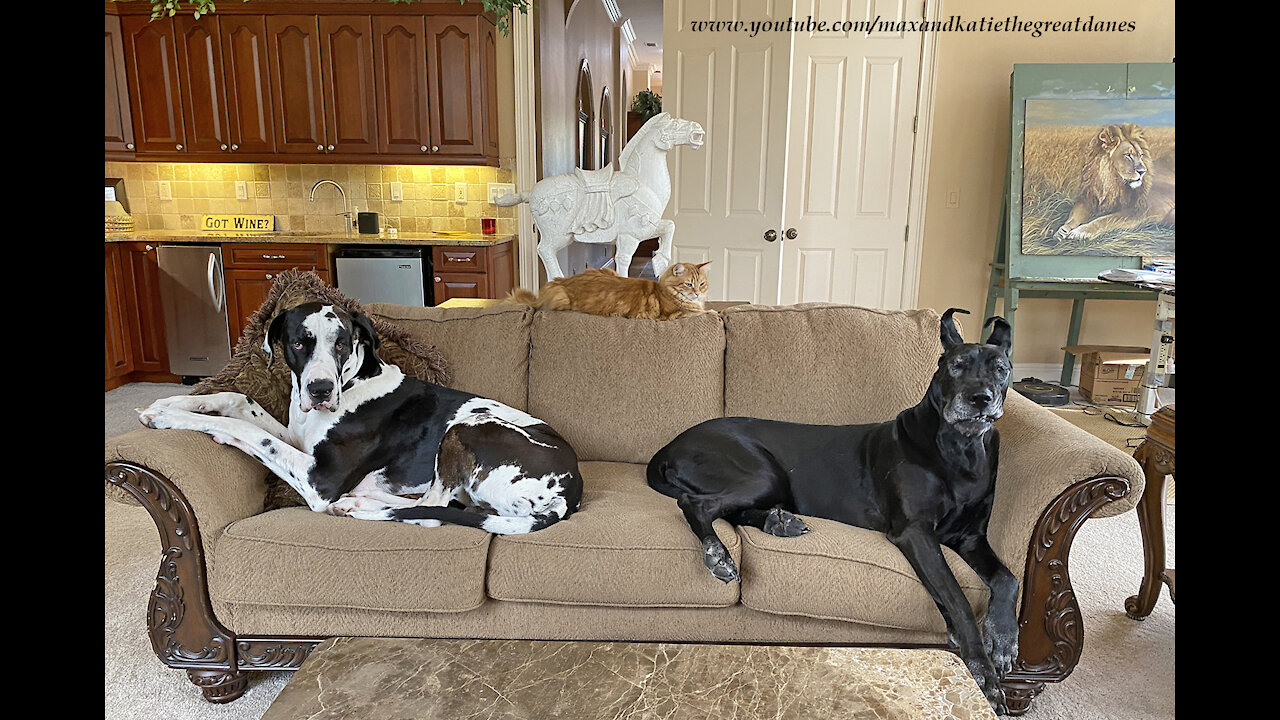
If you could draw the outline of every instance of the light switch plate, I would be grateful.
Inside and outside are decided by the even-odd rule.
[[[487,195],[490,204],[496,204],[497,199],[507,194],[514,193],[514,183],[487,183]]]
[[[947,191],[945,207],[948,208],[958,208],[960,201],[960,193],[959,189],[951,189]]]
[[[390,184],[391,201],[402,201],[403,199],[402,183],[398,181],[392,181]]]
[[[168,201],[173,199],[172,196],[170,181],[164,180],[158,182],[158,191],[159,199]]]
[[[454,182],[454,200],[456,204],[467,204],[467,182]]]
[[[247,200],[248,196],[247,181],[236,181],[235,186],[236,196],[238,200]]]

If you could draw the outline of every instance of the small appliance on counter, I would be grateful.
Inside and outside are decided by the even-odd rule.
[[[105,187],[105,230],[109,232],[132,232],[134,228],[134,220],[129,212],[128,201],[123,181],[119,178],[106,178]]]
[[[336,286],[342,293],[363,303],[383,302],[416,306],[433,306],[432,260],[430,247],[382,246],[350,246],[339,248],[335,256]]]
[[[376,212],[357,212],[357,229],[360,234],[378,234],[380,231],[379,214]]]

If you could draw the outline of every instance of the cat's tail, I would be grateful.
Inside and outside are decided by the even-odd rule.
[[[529,193],[509,193],[496,199],[495,203],[499,206],[508,207],[528,202],[529,198]]]
[[[533,292],[524,288],[514,288],[504,300],[502,304],[521,304],[536,308],[539,304],[539,297]]]

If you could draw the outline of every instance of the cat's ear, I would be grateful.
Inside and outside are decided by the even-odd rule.
[[[706,261],[695,266],[700,269],[706,265],[710,264],[713,261]]]
[[[684,274],[686,265],[683,263],[678,263],[673,265],[671,269],[674,276],[680,276]]]

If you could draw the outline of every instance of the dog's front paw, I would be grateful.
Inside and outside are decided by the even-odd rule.
[[[704,562],[714,577],[726,583],[739,579],[739,574],[735,564],[723,544],[715,540],[708,540],[703,543],[704,551]]]
[[[769,511],[763,524],[763,531],[778,537],[796,537],[808,533],[809,529],[803,521],[791,512],[775,507]]]
[[[994,672],[979,659],[966,659],[965,663],[970,672],[997,715],[1006,715],[1008,711],[1004,690]]]
[[[984,649],[996,671],[998,679],[1003,679],[1011,670],[1018,651],[1016,624],[993,621],[990,614],[984,622],[983,631]]]
[[[172,416],[168,412],[169,408],[157,402],[147,407],[146,409],[138,410],[140,423],[145,426],[154,429],[170,429],[175,428]]]

